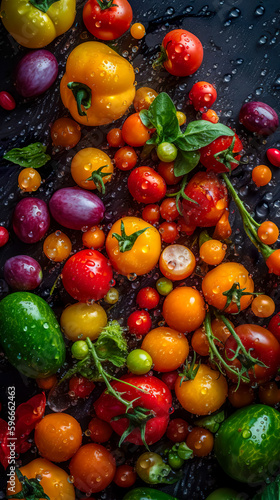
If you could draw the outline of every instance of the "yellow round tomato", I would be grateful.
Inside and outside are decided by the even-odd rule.
[[[160,327],[150,331],[144,338],[141,348],[142,349],[150,354],[153,362],[153,369],[160,372],[167,372],[175,370],[185,361],[189,353],[189,344],[187,339],[183,334],[168,327]]]
[[[120,274],[128,276],[132,274],[143,275],[147,273],[153,269],[157,263],[161,252],[161,240],[160,235],[157,229],[142,219],[135,217],[124,217],[114,223],[106,239],[106,251],[113,266]],[[140,234],[138,233],[144,231]]]
[[[98,303],[90,304],[78,302],[67,307],[63,312],[60,320],[61,328],[67,338],[74,342],[78,340],[83,340],[87,337],[93,340],[95,340],[107,323],[107,316],[105,310]]]
[[[208,366],[204,364],[201,364],[194,379],[181,382],[181,378],[179,375],[175,383],[175,393],[180,403],[185,410],[193,414],[202,415],[207,415],[219,409],[226,400],[228,389],[226,378],[217,370],[213,370]]]
[[[203,299],[199,292],[194,288],[184,286],[178,287],[169,293],[164,301],[162,314],[165,320],[170,327],[182,333],[187,333],[196,330],[204,320],[205,316],[205,304]]]
[[[92,190],[97,188],[102,192],[102,185],[100,183],[101,176],[96,171],[102,167],[101,173],[109,174],[113,174],[113,165],[108,155],[100,149],[94,148],[83,148],[73,157],[71,165],[71,174],[75,182],[82,188]],[[101,177],[104,184],[111,180],[111,175]],[[88,180],[93,174],[94,180]]]

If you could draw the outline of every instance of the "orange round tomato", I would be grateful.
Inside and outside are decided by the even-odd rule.
[[[36,169],[30,168],[24,168],[20,173],[18,177],[18,184],[20,189],[25,192],[35,192],[40,187],[41,183],[41,177],[39,173]]]
[[[124,123],[122,129],[122,136],[125,142],[130,146],[135,147],[139,147],[144,146],[147,141],[150,137],[150,131],[142,122],[140,118],[139,113],[134,113],[127,118]]]
[[[199,427],[194,427],[190,433],[187,437],[186,443],[189,448],[193,450],[194,456],[202,457],[206,456],[210,454],[213,448],[214,444],[214,438],[212,433],[207,429]]]
[[[186,333],[196,330],[204,320],[205,316],[205,304],[203,299],[199,292],[194,288],[184,286],[178,287],[169,293],[164,302],[163,307],[163,316],[168,325],[179,332]]]
[[[142,219],[135,217],[124,217],[114,223],[106,239],[106,251],[113,266],[119,273],[127,276],[131,274],[142,275],[147,273],[153,269],[157,263],[161,252],[161,241],[159,233],[157,229]],[[144,231],[140,234],[137,232]]]
[[[138,112],[142,110],[143,109],[148,109],[158,94],[156,91],[151,88],[147,87],[142,87],[138,89],[137,89],[133,103],[136,112]]]
[[[227,297],[223,293],[230,290],[234,285],[238,285],[245,292],[254,293],[254,283],[248,272],[243,265],[235,262],[227,262],[219,265],[207,273],[202,282],[202,289],[205,299],[209,305],[213,306],[220,310],[223,310],[227,302]],[[253,295],[243,295],[240,299],[240,310],[244,310],[249,306],[253,299]],[[238,307],[235,301],[235,295],[233,295],[233,299],[225,310],[228,313],[238,313]]]
[[[105,240],[105,235],[104,231],[97,226],[92,226],[91,228],[84,233],[83,233],[82,237],[83,245],[87,247],[88,248],[98,249],[103,247]]]
[[[75,500],[75,490],[73,485],[68,480],[69,474],[59,467],[47,460],[42,458],[38,458],[30,462],[26,465],[20,468],[21,474],[29,479],[40,477],[40,483],[46,495],[52,500],[57,500],[58,498],[61,500]],[[11,482],[8,482],[7,495],[13,495],[20,492],[22,489],[21,483],[16,476],[15,481],[15,487],[12,486]]]
[[[55,232],[50,234],[45,240],[43,246],[43,251],[48,259],[54,262],[61,262],[69,257],[72,249],[72,244],[70,240],[67,235],[60,231]]]
[[[141,348],[150,354],[153,362],[153,369],[160,372],[167,372],[175,370],[185,361],[189,353],[189,344],[187,338],[181,333],[170,328],[164,327],[160,327],[150,331],[145,337],[142,343]]]
[[[81,135],[81,128],[79,124],[70,118],[63,117],[58,119],[52,124],[51,129],[51,136],[53,145],[63,147],[69,149],[74,147],[80,141]]]
[[[207,415],[219,409],[226,400],[228,389],[226,378],[217,370],[213,370],[208,366],[204,364],[201,364],[194,379],[181,382],[181,378],[179,375],[175,383],[175,393],[180,403],[185,410],[193,414],[202,415]]]
[[[70,472],[74,479],[74,485],[81,491],[89,494],[98,492],[104,490],[113,480],[116,470],[115,460],[111,453],[103,446],[99,444],[91,443],[92,444],[87,444],[81,447],[72,459],[69,466]]]
[[[82,431],[79,422],[73,417],[65,413],[52,413],[45,416],[38,424],[35,430],[35,443],[40,454],[47,459],[56,462],[62,462],[68,460],[76,453],[82,442]]]
[[[186,246],[177,244],[173,244],[165,248],[161,254],[160,258],[159,263],[160,270],[165,277],[173,281],[180,280],[184,279],[191,275],[195,268],[196,262],[194,254],[189,250]]]
[[[111,175],[101,176],[100,173],[111,174],[113,173],[113,165],[110,158],[104,151],[96,148],[83,148],[73,157],[71,165],[71,175],[78,186],[85,189],[92,190],[98,188],[101,192],[102,188],[102,182],[105,184],[111,180]],[[105,167],[98,174],[97,172],[101,167]],[[93,180],[89,180],[92,176]]]

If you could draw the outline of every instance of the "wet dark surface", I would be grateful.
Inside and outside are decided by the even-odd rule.
[[[251,180],[251,169],[258,164],[267,163],[265,153],[268,147],[280,147],[280,130],[267,139],[257,138],[238,125],[238,112],[246,99],[263,101],[273,107],[280,115],[280,68],[279,61],[280,43],[280,10],[275,1],[187,1],[153,2],[132,0],[134,20],[145,24],[147,35],[142,41],[133,40],[128,32],[113,47],[132,63],[136,72],[137,86],[149,86],[159,91],[166,90],[179,108],[186,113],[189,121],[195,118],[193,108],[187,104],[188,92],[196,81],[205,80],[215,84],[219,96],[213,107],[220,116],[220,121],[236,129],[244,143],[244,163],[233,174],[241,196],[255,213],[258,221],[268,218],[279,224],[280,210],[279,169],[272,167],[273,179],[265,188],[256,189]],[[82,127],[82,139],[74,149],[57,153],[51,146],[50,125],[56,118],[68,115],[59,97],[59,82],[64,71],[66,58],[73,48],[84,41],[94,39],[86,32],[81,19],[82,1],[78,1],[78,11],[75,24],[67,33],[50,44],[47,49],[54,53],[59,62],[59,76],[55,84],[42,96],[35,99],[25,100],[16,94],[13,85],[13,71],[17,63],[29,50],[19,46],[1,27],[1,90],[10,90],[17,102],[16,110],[9,112],[0,109],[0,134],[1,158],[5,151],[37,141],[44,142],[53,159],[39,171],[45,182],[34,195],[47,201],[56,189],[73,184],[70,174],[71,159],[79,149],[90,146],[103,147],[113,157],[114,150],[107,149],[105,138],[110,126],[99,128]],[[20,168],[3,160],[0,165],[1,184],[0,191],[0,225],[5,225],[10,230],[10,241],[0,252],[2,278],[4,261],[10,256],[25,253],[37,259],[43,267],[44,281],[36,292],[48,301],[58,315],[63,307],[71,301],[60,284],[50,298],[50,291],[63,265],[50,263],[42,254],[42,242],[32,245],[25,245],[18,240],[11,229],[11,216],[16,203],[24,196],[17,186],[17,178]],[[204,48],[204,61],[195,75],[185,78],[174,78],[165,71],[153,72],[151,63],[165,34],[176,27],[187,29],[200,38]],[[180,500],[201,500],[217,487],[230,484],[245,495],[239,498],[251,498],[253,490],[231,481],[219,468],[214,457],[190,461],[186,467],[184,477],[175,487],[160,487],[165,491],[173,492]],[[231,205],[231,218],[234,228],[229,256],[244,264],[253,274],[257,290],[265,290],[272,295],[279,307],[279,278],[267,278],[266,267],[256,250],[247,240],[241,227],[240,219]],[[141,205],[138,212],[126,188],[127,175],[117,171],[103,198],[107,211],[104,224],[107,231],[114,220],[128,213],[136,215],[140,213]],[[110,317],[124,322],[135,303],[135,296],[139,288],[147,284],[153,284],[159,275],[157,268],[152,274],[130,283],[125,278],[115,277],[121,296],[119,303],[110,312]],[[37,387],[33,381],[24,378],[2,359],[3,374],[0,380],[0,399],[3,405],[2,418],[6,418],[6,401],[5,386],[17,385],[17,405],[36,393]],[[84,431],[87,427],[92,400],[90,398],[85,405],[80,404],[68,410],[82,422]],[[124,492],[112,485],[106,492],[95,495],[96,500],[116,500],[122,498]],[[71,239],[74,252],[82,248],[81,232],[62,229]],[[117,440],[110,443],[120,464],[124,462],[124,453],[117,451]],[[23,464],[36,456],[34,451],[21,456]],[[128,457],[142,452],[126,444]],[[160,309],[154,314],[154,326],[161,320]],[[9,290],[2,279],[0,285],[2,295]],[[195,285],[200,283],[194,278],[186,280],[187,284]],[[244,317],[250,322],[256,319],[249,313]],[[49,232],[59,228],[54,221]],[[181,414],[175,406],[175,415]],[[1,473],[4,485],[4,469]],[[185,240],[187,244],[191,242],[190,238]]]

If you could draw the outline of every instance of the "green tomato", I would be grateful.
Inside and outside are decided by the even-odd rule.
[[[151,357],[149,353],[144,350],[140,349],[135,349],[128,354],[126,363],[128,368],[130,372],[137,375],[141,375],[145,374],[149,372],[152,366],[153,362]]]
[[[165,296],[167,296],[173,289],[173,285],[172,281],[166,278],[161,278],[157,280],[156,284],[156,288],[159,294]]]
[[[280,413],[272,407],[260,404],[254,404],[238,410],[222,423],[215,437],[215,452],[218,462],[226,473],[238,481],[246,483],[255,484],[265,481],[266,478],[276,472],[280,465]]]
[[[158,490],[158,489],[153,488],[142,487],[131,490],[127,493],[126,494],[123,498],[123,500],[177,500],[176,498]]]
[[[86,357],[89,351],[89,350],[88,346],[86,342],[82,340],[80,340],[75,342],[74,342],[71,348],[71,352],[74,358],[81,360],[82,359]]]
[[[234,490],[227,488],[219,488],[210,494],[206,499],[207,500],[236,500],[240,498],[240,494]]]
[[[119,298],[119,293],[117,289],[112,287],[107,293],[104,298],[104,301],[109,304],[114,304],[118,302]]]
[[[177,156],[178,151],[175,145],[171,143],[166,142],[162,142],[157,148],[157,155],[161,162],[171,162],[175,160]]]
[[[168,453],[168,463],[172,469],[180,469],[184,463],[184,461],[183,459],[179,457],[177,453],[171,451],[171,452]]]

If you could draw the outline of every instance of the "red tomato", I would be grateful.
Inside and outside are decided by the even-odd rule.
[[[131,334],[134,334],[139,337],[146,334],[150,331],[152,324],[152,322],[150,316],[148,312],[144,310],[140,311],[136,311],[130,314],[128,318],[127,323],[129,330]]]
[[[163,64],[166,70],[171,74],[175,76],[187,76],[196,72],[202,63],[203,57],[203,48],[199,39],[191,33],[182,29],[176,29],[168,33],[164,38],[162,44],[163,49],[165,49],[166,59]]]
[[[202,227],[208,227],[215,226],[223,214],[228,204],[228,199],[226,187],[220,181],[214,173],[210,172],[199,172],[192,177],[185,190],[185,193],[188,197],[197,202],[196,204],[183,198],[182,204],[183,214],[186,224]]]
[[[166,434],[167,438],[176,443],[185,441],[189,433],[189,425],[186,421],[181,418],[176,418],[172,420],[169,423]]]
[[[78,251],[76,254],[69,258],[63,268],[62,275],[62,279],[63,285],[67,292],[76,300],[80,302],[88,302],[92,300],[99,300],[104,297],[110,288],[113,275],[112,269],[109,260],[96,250],[87,250]]]
[[[90,439],[94,442],[101,443],[106,442],[110,439],[113,432],[113,431],[109,423],[96,417],[93,417],[91,421],[90,421],[88,425],[88,429],[90,432]]]
[[[1,226],[0,227],[0,247],[4,246],[8,241],[9,239],[9,233],[7,229],[5,227]]]
[[[267,329],[275,336],[279,343],[280,341],[280,312],[277,313],[277,314],[273,316],[269,322]]]
[[[142,212],[142,216],[143,220],[153,225],[159,222],[160,218],[160,208],[158,205],[154,204],[149,204],[145,206]]]
[[[207,168],[207,170],[213,171],[217,173],[226,172],[233,170],[239,165],[239,161],[242,156],[236,153],[242,152],[243,146],[236,133],[234,137],[230,136],[221,136],[205,147],[201,148],[200,153],[201,154],[200,159],[201,164]],[[234,146],[232,152],[230,150],[233,140],[235,138]],[[218,159],[213,155],[218,155],[218,158],[223,161],[218,161]]]
[[[201,118],[203,120],[209,121],[215,124],[218,123],[219,119],[218,115],[217,114],[214,110],[210,109],[209,108],[206,112],[202,113]]]
[[[277,167],[280,167],[280,152],[278,149],[274,148],[271,148],[266,151],[266,153],[267,157],[271,164]]]
[[[69,384],[69,391],[74,393],[75,396],[79,398],[84,398],[88,396],[93,390],[95,388],[95,384],[86,378],[80,375],[78,376],[75,375],[70,379]]]
[[[179,217],[179,213],[176,204],[176,199],[174,198],[165,198],[161,204],[160,209],[160,213],[162,218],[167,221],[170,222],[175,220]]]
[[[119,0],[116,2],[109,0],[88,0],[83,9],[83,20],[86,27],[90,33],[100,40],[113,40],[118,38],[126,32],[129,28],[133,17],[132,8],[127,0]]]
[[[151,168],[146,166],[142,166],[137,168],[131,172],[128,178],[128,188],[130,193],[136,201],[148,204],[152,203],[156,203],[164,197],[166,193],[166,184],[164,180],[155,170]]]
[[[137,295],[136,300],[136,301],[140,308],[147,309],[151,309],[156,308],[159,302],[160,298],[159,294],[156,289],[155,289],[151,287],[145,287],[140,290]]]
[[[115,482],[117,486],[125,488],[132,487],[135,482],[137,478],[137,475],[133,467],[125,464],[118,467],[114,478],[114,482]]]
[[[183,176],[176,177],[174,173],[174,162],[160,162],[158,166],[158,171],[165,181],[167,185],[176,185],[181,180]]]
[[[195,83],[192,88],[189,94],[189,98],[191,103],[196,111],[204,111],[205,109],[209,109],[216,100],[217,96],[216,90],[213,85],[207,82],[203,81],[198,81],[200,82]]]
[[[170,391],[174,390],[176,381],[178,376],[178,372],[176,371],[170,371],[172,372],[163,373],[161,377],[162,381],[166,384]]]
[[[115,390],[119,392],[126,401],[133,401],[133,407],[135,412],[137,408],[144,408],[151,411],[146,421],[142,420],[134,423],[134,428],[126,438],[125,441],[138,445],[142,445],[143,441],[141,437],[141,427],[145,426],[145,440],[148,446],[160,440],[165,433],[169,420],[170,409],[172,405],[172,398],[171,393],[166,385],[159,379],[153,376],[145,375],[142,376],[131,375],[120,378],[124,381],[145,391],[140,393],[136,388],[114,381],[111,384]],[[114,431],[120,436],[127,430],[129,423],[129,419],[124,415],[126,411],[126,407],[113,396],[105,391],[94,404],[96,415],[100,418],[110,423]],[[121,415],[124,417],[117,420],[113,418]]]
[[[250,352],[251,356],[264,363],[267,367],[263,367],[256,364],[252,367],[248,369],[248,372],[251,382],[263,383],[269,380],[276,375],[280,364],[280,344],[270,331],[258,325],[248,324],[242,324],[235,328],[235,330],[246,350]],[[237,348],[237,343],[233,336],[230,336],[225,344],[225,357],[230,365],[241,370],[242,365],[238,357],[232,361],[228,361],[228,359],[233,358],[235,352]],[[229,371],[227,376],[235,382],[237,381],[237,377]]]
[[[127,171],[133,169],[137,162],[137,155],[135,151],[132,147],[126,146],[121,148],[115,153],[115,154],[114,158],[116,167],[120,169],[120,170]]]
[[[178,238],[179,234],[178,229],[176,223],[172,222],[163,222],[159,227],[159,232],[161,236],[162,241],[166,243],[172,243]]]

